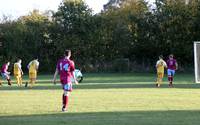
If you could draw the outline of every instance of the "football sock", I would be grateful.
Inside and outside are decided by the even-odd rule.
[[[67,108],[68,106],[68,96],[67,96],[63,94],[63,108]]]
[[[64,93],[62,98],[63,102],[63,108],[65,108],[66,104],[66,99]]]
[[[168,76],[168,81],[171,82],[171,76]]]
[[[22,84],[22,78],[23,77],[19,78],[19,83],[21,87]]]
[[[28,87],[28,82],[26,82],[25,85],[25,87]]]
[[[68,105],[68,96],[64,97],[66,98],[66,102],[65,106],[67,109]]]
[[[8,83],[8,85],[12,86],[11,85],[11,83],[10,79],[7,79]]]

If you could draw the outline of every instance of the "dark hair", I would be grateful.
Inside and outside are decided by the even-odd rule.
[[[158,57],[163,59],[163,55],[161,55]]]
[[[38,56],[37,55],[33,57],[35,58],[33,59],[38,60]]]
[[[68,56],[71,52],[71,50],[67,49],[66,49],[64,53],[65,56]]]
[[[20,58],[17,58],[17,62],[21,60]]]
[[[170,54],[169,57],[172,58],[175,56],[172,54]]]

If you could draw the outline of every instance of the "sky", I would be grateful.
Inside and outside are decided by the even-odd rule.
[[[2,17],[2,15],[6,15],[11,17],[12,18],[16,18],[20,16],[28,14],[28,13],[34,9],[39,9],[41,11],[49,10],[54,10],[56,11],[58,7],[62,0],[0,0],[0,17]],[[107,0],[85,0],[85,1],[89,6],[89,7],[93,9],[94,13],[98,13],[99,12],[103,9],[103,5],[107,3],[109,1]]]
[[[0,0],[0,18],[4,15],[8,16],[12,18],[16,18],[20,16],[26,15],[34,9],[39,9],[41,11],[49,10],[53,10],[56,11],[58,7],[62,0]],[[89,6],[89,7],[93,9],[94,13],[98,13],[99,12],[103,9],[103,5],[107,3],[109,1],[107,0],[85,0],[85,1]],[[149,0],[151,1],[153,0]]]

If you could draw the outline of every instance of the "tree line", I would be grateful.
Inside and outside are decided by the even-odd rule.
[[[23,67],[25,68],[27,63],[34,58],[38,57],[41,65],[40,67],[40,71],[45,72],[52,72],[55,68],[56,60],[62,56],[64,49],[69,48],[73,51],[73,59],[76,63],[76,67],[86,72],[95,71],[93,72],[120,71],[126,69],[129,71],[152,71],[158,56],[162,54],[166,58],[171,52],[175,55],[182,70],[193,69],[193,41],[198,41],[200,36],[200,0],[191,0],[187,3],[182,0],[156,0],[154,5],[150,6],[145,0],[120,0],[114,1],[116,4],[112,4],[113,0],[110,0],[108,4],[105,5],[101,13],[93,14],[93,12],[83,0],[63,0],[60,4],[57,11],[46,11],[46,13],[41,13],[37,10],[33,10],[30,14],[20,17],[15,20],[10,20],[5,16],[0,23],[0,61],[2,65],[7,60],[14,62],[17,58],[21,58],[23,61]]]

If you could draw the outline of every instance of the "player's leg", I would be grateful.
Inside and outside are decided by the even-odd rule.
[[[33,86],[35,78],[35,74],[33,73],[29,73],[29,80],[30,80],[29,82],[31,89]]]
[[[162,83],[162,80],[164,76],[164,73],[160,73],[159,76],[159,82],[158,87],[160,87]]]
[[[15,76],[17,83],[18,86],[21,86],[20,79],[21,76],[17,74]]]
[[[158,87],[159,77],[159,72],[157,72],[157,76],[156,83],[156,87]]]
[[[34,73],[33,85],[34,84],[36,84],[37,74],[38,73]]]
[[[160,72],[158,72],[157,75],[157,81],[156,84],[157,82],[156,86],[159,87],[160,85]]]
[[[0,78],[0,88],[2,85],[2,80]]]
[[[34,78],[30,78],[29,84],[32,89],[33,85]]]
[[[22,86],[22,76],[20,74],[16,77],[18,77],[18,83],[17,81],[18,85],[18,86]]]
[[[10,77],[8,74],[4,73],[2,73],[3,79],[4,77],[7,81],[9,86],[11,86],[11,82]]]
[[[22,85],[22,76],[19,77],[19,83],[21,87]]]
[[[63,99],[63,104],[62,111],[67,111],[68,109],[68,105],[70,93],[71,92],[67,91],[64,90],[63,96],[62,101]]]
[[[19,86],[19,82],[18,75],[15,74],[14,76],[16,80],[17,85]]]
[[[36,79],[37,75],[36,73],[32,73],[32,83],[31,81],[32,85],[32,86],[36,83]]]
[[[169,68],[167,71],[168,76],[169,88],[171,85],[171,70]]]
[[[63,95],[62,99],[63,101],[62,111],[67,111],[68,110],[68,106],[70,93],[72,90],[72,84],[64,84],[63,87],[64,92]]]
[[[175,72],[175,70],[172,70],[171,73],[171,85],[173,88],[173,83]]]

